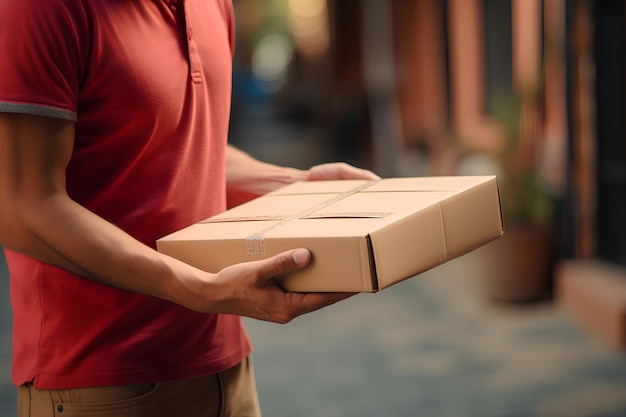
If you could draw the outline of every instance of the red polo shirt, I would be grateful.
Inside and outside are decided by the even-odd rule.
[[[35,114],[76,121],[74,152],[66,172],[69,197],[152,247],[160,237],[225,209],[225,158],[231,87],[231,66],[234,31],[232,5],[228,0],[0,0],[0,111]],[[11,251],[5,251],[10,272],[11,298],[14,316],[13,355],[13,382],[18,385],[31,382],[38,388],[64,388],[127,384],[191,377],[222,371],[237,364],[252,350],[239,316],[199,314],[163,300],[104,286],[73,275],[64,270]]]

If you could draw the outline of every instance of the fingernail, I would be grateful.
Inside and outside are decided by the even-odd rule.
[[[300,265],[306,263],[308,256],[308,252],[305,250],[296,250],[292,255],[292,257],[294,261],[297,265]]]

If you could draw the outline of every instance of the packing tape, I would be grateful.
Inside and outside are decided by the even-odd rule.
[[[287,217],[280,221],[260,231],[246,237],[246,245],[247,255],[250,257],[265,257],[265,247],[264,240],[266,234],[292,221],[306,217],[319,210],[325,207],[335,203],[357,193],[379,182],[381,180],[372,180],[364,183],[349,190],[328,199],[312,207]]]

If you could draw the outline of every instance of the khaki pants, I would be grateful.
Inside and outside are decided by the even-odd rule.
[[[239,365],[221,373],[192,379],[145,384],[107,387],[53,390],[36,389],[31,386],[18,386],[18,417],[25,417],[152,417],[166,416],[171,417],[261,417],[261,412],[259,407],[252,363],[249,357]]]

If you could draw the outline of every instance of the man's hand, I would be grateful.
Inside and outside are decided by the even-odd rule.
[[[213,276],[204,288],[196,293],[198,297],[191,307],[199,311],[235,314],[271,322],[286,323],[299,316],[319,309],[350,297],[354,293],[304,293],[286,292],[275,282],[274,278],[287,273],[306,267],[311,259],[310,251],[303,249],[294,249],[264,260],[248,262],[229,266]],[[220,300],[216,302],[216,294],[219,294]],[[212,301],[206,306],[208,300]]]
[[[289,184],[300,181],[355,179],[374,180],[380,179],[377,175],[370,171],[358,168],[342,162],[327,163],[315,166],[307,170],[298,169],[270,164],[260,161],[229,145],[227,152],[227,179],[228,207],[233,207]]]
[[[328,163],[315,166],[306,171],[304,179],[307,181],[330,180],[343,180],[354,179],[377,180],[381,178],[379,176],[368,170],[358,168],[343,162],[336,162],[334,163]]]

